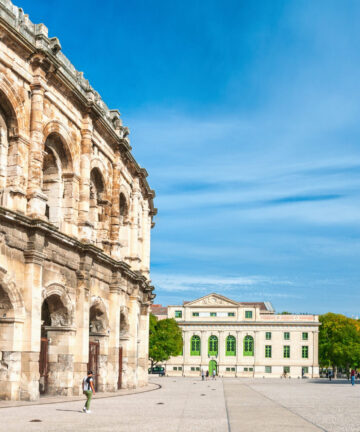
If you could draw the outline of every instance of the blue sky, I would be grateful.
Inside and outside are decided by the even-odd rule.
[[[34,22],[44,22],[49,28],[49,35],[59,37],[64,52],[78,69],[82,71],[110,108],[120,109],[124,123],[130,127],[134,156],[149,171],[149,182],[157,192],[156,206],[160,209],[152,235],[152,278],[157,290],[157,303],[176,304],[214,291],[240,301],[271,301],[277,311],[322,313],[332,311],[358,316],[360,311],[360,42],[360,1],[305,0],[145,1],[64,1],[23,0],[20,5]]]

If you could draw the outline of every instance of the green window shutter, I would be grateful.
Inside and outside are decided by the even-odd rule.
[[[218,340],[217,336],[211,336],[209,337],[208,346],[208,354],[211,356],[217,356],[218,352]]]
[[[272,367],[270,366],[265,366],[265,373],[272,373]]]
[[[307,346],[302,346],[302,358],[306,358],[307,359],[309,355],[309,347]]]
[[[252,311],[245,311],[245,318],[247,319],[251,319],[252,317]]]
[[[271,340],[272,336],[271,332],[266,332],[266,340]]]
[[[284,340],[290,340],[290,333],[288,332],[284,332]]]
[[[290,346],[284,346],[283,349],[283,354],[284,358],[290,358]]]
[[[265,357],[267,358],[271,358],[272,356],[272,346],[270,345],[266,345],[265,348]]]
[[[253,356],[254,354],[254,341],[252,336],[246,336],[244,339],[244,348],[243,355],[246,356]]]
[[[192,315],[194,317],[198,317],[199,316],[199,312],[193,312]]]
[[[226,340],[226,356],[235,356],[236,354],[236,340],[234,336],[228,336]]]
[[[308,340],[308,333],[307,332],[303,332],[302,335],[302,340]]]
[[[175,318],[182,318],[182,311],[177,310],[176,312],[175,310]]]
[[[190,352],[191,356],[199,356],[200,354],[200,337],[196,335],[193,335],[191,339],[191,347]]]
[[[228,317],[235,317],[235,313],[233,312],[228,312]]]
[[[290,373],[290,367],[288,366],[284,366],[283,371],[283,372],[287,374]]]
[[[210,312],[210,316],[212,317],[216,317],[217,315],[217,313],[215,312]]]

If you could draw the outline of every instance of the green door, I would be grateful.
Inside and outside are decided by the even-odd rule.
[[[211,360],[209,363],[209,376],[211,377],[213,374],[213,370],[215,370],[216,375],[217,373],[217,362],[215,360]]]

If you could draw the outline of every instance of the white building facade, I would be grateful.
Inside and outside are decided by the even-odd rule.
[[[168,318],[174,318],[182,329],[184,342],[182,355],[172,358],[167,362],[166,371],[169,376],[195,376],[200,374],[202,370],[207,371],[211,374],[214,369],[217,375],[227,377],[289,377],[293,378],[304,377],[314,378],[319,376],[318,357],[318,341],[319,321],[317,315],[283,315],[275,314],[271,304],[267,302],[251,303],[237,302],[214,293],[191,302],[185,303],[181,306],[168,306]]]

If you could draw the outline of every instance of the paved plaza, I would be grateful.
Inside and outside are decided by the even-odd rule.
[[[149,387],[151,391],[114,397],[104,398],[96,395],[92,403],[92,414],[81,413],[82,401],[58,402],[28,406],[8,407],[0,402],[0,431],[12,432],[27,431],[65,432],[70,431],[112,431],[197,432],[261,431],[272,432],[295,431],[342,431],[347,432],[360,431],[360,383],[353,387],[346,381],[334,381],[330,383],[325,380],[283,380],[220,379],[202,382],[199,378],[151,378],[152,383],[160,384],[161,388],[154,390],[155,386]]]

